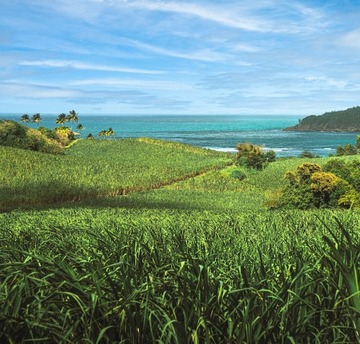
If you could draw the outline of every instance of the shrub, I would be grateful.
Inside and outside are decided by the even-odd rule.
[[[240,181],[245,179],[246,178],[246,174],[243,172],[238,170],[234,170],[230,173],[230,177],[240,180]]]
[[[316,172],[311,175],[310,179],[311,181],[310,188],[314,196],[315,206],[319,208],[320,207],[334,207],[338,205],[338,200],[347,192],[349,188],[349,184],[345,181],[334,174],[330,172]]]
[[[328,163],[324,165],[324,171],[332,172],[341,178],[345,180],[355,188],[355,190],[360,191],[360,160],[354,160],[351,162],[346,163],[344,160],[338,159],[332,159]]]
[[[339,177],[333,173],[329,172],[324,172],[318,164],[309,163],[305,163],[296,167],[296,171],[287,172],[285,178],[288,182],[280,199],[279,204],[281,206],[291,206],[302,209],[306,209],[314,207],[318,208],[325,207],[335,207],[339,205],[340,198],[350,191],[351,187],[348,182]],[[340,203],[345,207],[345,201]]]
[[[352,189],[346,193],[339,198],[338,204],[343,207],[352,209],[353,208],[360,208],[360,193],[353,189]]]
[[[49,138],[54,139],[56,139],[57,138],[55,134],[55,131],[50,129],[43,126],[42,126],[38,128],[38,132],[39,131],[44,135]]]
[[[317,156],[311,152],[309,151],[303,151],[299,156],[299,158],[314,158],[319,157]]]
[[[357,153],[357,147],[353,145],[349,144],[345,144],[347,145],[337,147],[336,150],[336,154],[337,156],[341,156],[356,155]]]
[[[237,164],[239,165],[257,169],[260,170],[266,167],[267,163],[275,161],[276,155],[274,151],[268,151],[264,153],[262,147],[254,145],[250,143],[240,143],[236,145],[237,152],[238,150],[237,157]]]

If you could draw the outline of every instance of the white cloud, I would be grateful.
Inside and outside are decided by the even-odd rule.
[[[116,4],[124,5],[131,8],[153,11],[171,12],[181,14],[193,16],[229,27],[244,30],[261,32],[272,31],[272,29],[266,21],[255,18],[251,18],[234,12],[225,10],[223,6],[212,7],[208,6],[207,7],[185,2],[173,2],[153,1],[119,0]],[[107,3],[109,0],[103,0],[101,1]],[[114,4],[114,1],[110,2]]]
[[[349,47],[351,48],[360,49],[360,30],[356,30],[347,33],[341,36],[339,40],[340,45]]]
[[[61,98],[74,97],[79,95],[79,91],[71,89],[67,89],[48,85],[44,85],[32,83],[26,83],[19,81],[7,81],[0,84],[0,93],[3,97],[5,95],[9,97],[20,98],[40,99],[57,98]]]
[[[120,79],[116,78],[102,78],[98,79],[86,79],[73,81],[69,84],[73,86],[92,86],[99,87],[108,86],[122,88],[132,88],[166,90],[170,90],[174,89],[179,90],[188,90],[193,89],[191,85],[183,83],[177,81],[159,80]]]
[[[184,59],[201,61],[208,62],[214,62],[227,60],[229,57],[227,54],[221,53],[208,49],[203,49],[198,51],[184,52],[178,52],[173,50],[160,47],[156,46],[146,43],[134,40],[126,39],[122,41],[137,48],[155,53],[161,55],[167,56]]]
[[[342,89],[347,86],[347,82],[342,80],[337,80],[332,78],[324,77],[315,77],[311,76],[309,77],[308,77],[303,78],[307,81],[317,84],[318,86],[336,88]]]
[[[97,71],[114,72],[126,73],[145,74],[162,74],[162,71],[151,70],[139,69],[101,65],[90,64],[77,61],[53,60],[46,60],[32,61],[28,60],[30,61],[25,61],[19,62],[19,65],[26,66],[48,67],[61,68],[68,68],[82,70],[90,70]]]
[[[237,43],[239,44],[235,44],[231,47],[236,51],[238,51],[250,53],[255,53],[261,51],[261,48],[247,44],[241,43]]]

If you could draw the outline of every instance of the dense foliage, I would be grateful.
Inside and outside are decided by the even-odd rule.
[[[48,153],[59,154],[63,153],[63,147],[57,139],[56,135],[51,135],[48,133],[41,130],[32,129],[20,124],[15,121],[7,120],[0,120],[0,145],[13,147]]]
[[[356,132],[360,132],[360,107],[358,106],[346,110],[329,112],[323,114],[319,116],[314,115],[308,116],[300,120],[298,124],[292,127],[287,128],[284,130],[303,131],[333,131]]]
[[[274,151],[268,151],[264,152],[262,147],[254,145],[250,143],[240,143],[236,145],[237,152],[237,164],[239,165],[257,169],[260,170],[267,166],[268,163],[275,161],[276,155]]]
[[[343,146],[338,146],[336,149],[336,155],[339,156],[355,155],[359,152],[356,151],[358,151],[356,146],[349,144],[347,144]]]
[[[315,207],[317,208],[342,206],[343,207],[360,207],[360,161],[354,160],[348,163],[343,160],[330,160],[322,167],[315,163],[304,163],[298,166],[295,171],[286,172],[285,178],[288,182],[281,197],[279,204],[282,206],[304,209]]]

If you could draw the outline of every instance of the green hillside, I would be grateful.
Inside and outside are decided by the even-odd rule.
[[[186,145],[150,139],[104,140],[80,140],[66,150],[64,155],[53,155],[10,147],[0,146],[0,336],[1,343],[43,342],[48,343],[245,343],[357,343],[359,338],[360,212],[356,210],[314,209],[307,211],[269,208],[286,184],[285,173],[310,160],[296,158],[277,160],[261,171],[234,165],[234,156]],[[330,160],[345,173],[343,163],[356,163],[357,156],[311,159],[311,164],[326,165]]]
[[[20,207],[31,207],[95,199],[118,195],[124,195],[132,191],[138,191],[152,189],[192,176],[202,173],[210,169],[222,167],[232,163],[233,158],[225,154],[190,146],[167,142],[147,139],[127,139],[123,140],[81,140],[66,150],[65,155],[55,155],[32,151],[0,146],[0,178],[2,182],[0,186],[0,209],[5,210]]]
[[[318,116],[314,115],[309,116],[299,121],[297,125],[283,129],[286,131],[323,131],[346,132],[360,132],[360,107],[358,106],[346,110],[340,111],[327,112],[322,115]]]

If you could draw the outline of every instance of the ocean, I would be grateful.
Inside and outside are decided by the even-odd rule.
[[[278,157],[297,156],[304,151],[309,151],[318,156],[327,156],[335,153],[336,147],[346,144],[355,144],[357,133],[298,132],[286,132],[282,129],[296,124],[301,117],[278,115],[246,115],[151,115],[132,116],[114,115],[85,115],[79,114],[79,121],[85,128],[81,134],[84,138],[91,132],[95,138],[101,130],[105,130],[111,127],[116,133],[116,138],[141,137],[149,137],[179,142],[216,150],[231,152],[235,152],[236,144],[242,142],[250,142],[254,144],[263,146],[265,150],[274,150]],[[56,127],[55,120],[57,116],[51,115],[42,115],[43,121],[40,125],[52,128]],[[21,115],[5,115],[0,115],[0,119],[11,119],[20,120]],[[28,124],[36,128],[37,124]]]

